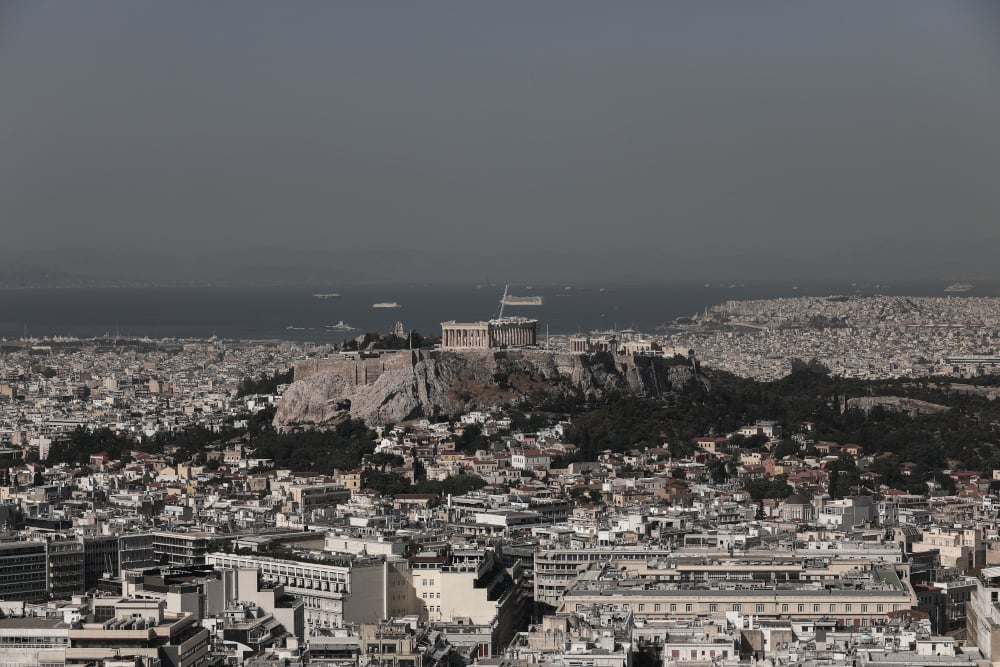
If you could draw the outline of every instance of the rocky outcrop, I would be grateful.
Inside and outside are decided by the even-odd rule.
[[[518,403],[526,396],[558,398],[567,395],[599,396],[608,391],[623,391],[643,395],[657,395],[706,381],[688,364],[656,357],[570,354],[541,351],[481,351],[393,352],[374,358],[349,357],[327,360],[311,361],[296,369],[296,380],[285,392],[278,407],[274,422],[278,427],[296,424],[324,424],[349,415],[375,425],[443,414],[454,415],[462,412]]]

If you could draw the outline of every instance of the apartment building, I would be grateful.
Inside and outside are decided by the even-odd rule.
[[[322,561],[290,560],[263,556],[244,556],[222,553],[211,553],[206,556],[206,563],[221,569],[256,569],[264,582],[283,585],[286,592],[302,600],[305,605],[305,620],[307,633],[312,634],[321,629],[340,627],[346,623],[375,623],[382,619],[413,614],[416,608],[407,560],[395,558],[340,556],[336,560]]]

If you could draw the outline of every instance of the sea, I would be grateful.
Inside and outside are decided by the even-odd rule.
[[[174,287],[19,289],[0,290],[0,337],[6,340],[65,337],[90,338],[107,336],[165,338],[283,339],[327,344],[340,342],[366,332],[391,332],[399,321],[406,330],[438,336],[442,321],[478,321],[497,316],[505,285],[496,283],[466,283],[444,284],[403,283],[366,285],[273,287]],[[629,328],[651,333],[660,325],[704,312],[706,308],[732,300],[787,298],[803,296],[858,295],[946,296],[947,281],[902,282],[800,281],[709,282],[678,281],[658,283],[593,283],[509,285],[509,293],[516,296],[541,296],[543,306],[506,306],[503,314],[531,317],[539,320],[539,333],[564,334]],[[955,297],[1000,296],[1000,281],[977,281],[970,291],[949,295]],[[397,308],[373,308],[379,302],[397,303]],[[342,322],[353,330],[339,330],[330,327]],[[318,299],[315,294],[340,294]]]

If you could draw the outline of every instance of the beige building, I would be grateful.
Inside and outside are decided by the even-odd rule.
[[[311,635],[321,628],[335,628],[347,623],[374,623],[386,618],[403,616],[415,613],[416,608],[407,560],[391,558],[353,558],[345,554],[340,561],[296,561],[260,556],[244,556],[222,553],[210,553],[206,558],[207,564],[230,569],[255,568],[264,581],[282,585],[287,593],[303,600],[307,633]]]
[[[496,552],[489,550],[455,548],[449,555],[412,557],[410,575],[421,620],[486,627],[488,636],[481,649],[481,655],[494,654],[503,649],[521,626],[529,609],[519,581],[515,581],[503,566]],[[519,577],[519,568],[515,568],[515,577]]]
[[[983,569],[977,580],[977,587],[967,605],[967,644],[978,648],[983,657],[992,665],[1000,665],[1000,567],[989,567]]]
[[[690,586],[649,589],[639,586],[618,585],[614,582],[589,583],[573,588],[565,593],[560,611],[589,614],[595,611],[622,614],[631,614],[653,620],[680,619],[694,619],[698,617],[720,617],[730,612],[754,616],[760,620],[790,618],[815,620],[821,618],[836,621],[838,625],[866,627],[886,620],[889,613],[910,609],[916,605],[912,590],[897,578],[889,585],[861,589],[849,588],[819,588],[806,585],[768,588],[754,588],[735,585],[723,588]]]
[[[142,657],[176,667],[196,667],[207,663],[210,657],[209,632],[200,625],[196,615],[189,613],[170,613],[165,611],[166,602],[162,600],[128,599],[124,598],[111,601],[95,600],[95,612],[104,605],[113,616],[101,622],[86,623],[68,630],[68,645],[64,652],[66,666],[99,664],[125,656]]]
[[[537,344],[537,320],[520,317],[506,317],[482,322],[462,323],[451,321],[442,323],[442,349],[485,349],[533,346]]]
[[[978,528],[953,528],[934,526],[923,531],[922,540],[922,545],[930,549],[935,549],[939,551],[941,564],[958,570],[964,574],[971,575],[977,574],[985,564],[986,558],[986,544],[982,537],[982,531]]]

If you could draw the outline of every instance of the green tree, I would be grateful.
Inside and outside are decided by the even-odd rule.
[[[788,456],[800,456],[800,447],[798,442],[789,438],[785,438],[778,442],[772,451],[772,454],[775,459],[782,459]]]

